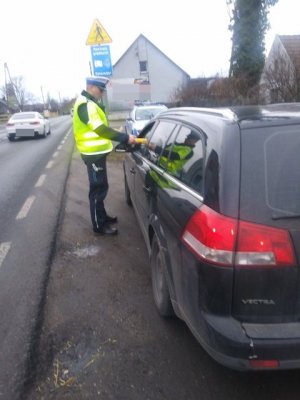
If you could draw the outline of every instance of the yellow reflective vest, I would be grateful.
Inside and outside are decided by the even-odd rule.
[[[171,154],[173,153],[177,154],[178,158],[179,159],[172,160],[165,156],[162,156],[159,162],[159,164],[163,167],[169,172],[174,175],[177,175],[183,168],[186,162],[188,161],[189,157],[193,151],[193,148],[190,146],[182,144],[174,144],[174,145],[172,149]],[[167,146],[165,150],[168,150],[168,146]]]
[[[99,106],[93,101],[82,95],[77,100],[74,106],[73,121],[73,125],[74,133],[76,144],[78,151],[82,154],[88,155],[103,154],[108,153],[112,151],[113,147],[111,140],[103,138],[93,131],[103,124],[106,126],[108,125],[107,120],[105,114]],[[85,103],[87,104],[87,109],[89,120],[87,124],[81,121],[78,114],[78,108]]]

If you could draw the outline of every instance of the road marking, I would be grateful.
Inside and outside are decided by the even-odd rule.
[[[56,156],[60,153],[57,151],[53,154],[53,158],[58,157]]]
[[[11,247],[11,242],[4,242],[0,244],[0,269],[3,262]]]
[[[46,178],[46,175],[44,174],[42,175],[41,175],[35,185],[35,187],[41,187],[43,184]]]
[[[17,220],[22,219],[26,217],[35,199],[35,196],[31,196],[27,198],[16,218]]]
[[[52,159],[51,162],[50,160],[46,166],[46,169],[49,169],[53,166],[54,162]]]
[[[62,145],[59,145],[57,149],[60,150],[62,147]]]

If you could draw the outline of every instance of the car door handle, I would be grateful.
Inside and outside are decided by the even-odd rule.
[[[149,193],[153,192],[152,191],[152,188],[151,188],[147,186],[143,186],[143,188],[144,192]]]
[[[130,168],[130,172],[131,174],[135,174],[135,168],[131,167],[133,168]]]

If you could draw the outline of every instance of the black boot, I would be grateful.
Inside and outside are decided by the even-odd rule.
[[[108,224],[112,224],[117,222],[118,220],[116,216],[112,216],[106,215],[106,221]]]
[[[98,234],[104,235],[108,235],[112,236],[113,235],[117,235],[118,233],[118,229],[109,226],[109,225],[105,225],[103,226],[98,228],[94,228],[93,231]]]

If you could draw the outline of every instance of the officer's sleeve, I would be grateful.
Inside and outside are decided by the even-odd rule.
[[[123,143],[128,143],[129,136],[126,134],[115,130],[106,126],[103,122],[99,117],[97,110],[95,106],[92,102],[88,102],[80,105],[78,109],[78,115],[82,122],[89,126],[89,128],[103,138]]]
[[[78,115],[80,119],[84,124],[88,125],[89,119],[87,108],[87,104],[85,103],[81,104],[80,105],[78,108]]]
[[[128,143],[129,137],[130,136],[125,133],[122,133],[111,128],[106,126],[107,125],[102,124],[102,125],[95,129],[94,132],[95,132],[100,136],[106,139],[108,139],[122,143]]]

